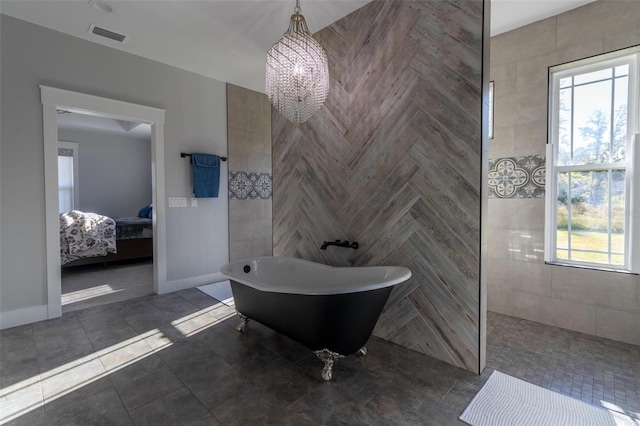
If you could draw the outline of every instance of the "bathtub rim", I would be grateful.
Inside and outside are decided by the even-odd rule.
[[[411,271],[407,268],[402,266],[369,266],[337,267],[297,258],[278,256],[259,256],[257,257],[239,259],[224,265],[221,269],[221,273],[232,280],[264,292],[306,295],[332,295],[365,292],[386,287],[390,287],[408,280],[412,275]],[[300,287],[286,286],[270,286],[254,280],[246,279],[241,275],[236,274],[230,269],[233,265],[262,260],[263,259],[279,259],[312,265],[320,269],[352,269],[356,268],[361,269],[391,269],[397,272],[397,275],[388,280],[371,283],[361,283],[350,285],[346,287],[308,288],[302,293]]]

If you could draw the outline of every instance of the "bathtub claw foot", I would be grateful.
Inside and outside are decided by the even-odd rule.
[[[236,327],[236,331],[243,333],[245,330],[247,326],[249,319],[248,317],[238,312],[237,315],[239,316],[240,320],[239,324]]]
[[[367,348],[365,347],[363,347],[357,351],[357,356],[361,357],[365,356],[368,352]]]
[[[344,356],[326,349],[322,349],[324,350],[314,351],[314,354],[324,363],[324,367],[321,375],[323,380],[330,381],[332,377],[333,366],[336,361],[344,357]]]

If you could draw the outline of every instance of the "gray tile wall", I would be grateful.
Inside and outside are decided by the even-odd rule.
[[[565,328],[640,345],[640,280],[638,276],[544,265],[544,198],[522,198],[512,197],[493,197],[489,201],[488,264],[489,310]],[[640,43],[640,2],[600,0],[571,11],[492,38],[490,79],[495,81],[495,138],[489,142],[489,157],[497,160],[527,156],[545,156],[547,134],[547,101],[548,67]]]
[[[227,84],[229,181],[229,239],[230,261],[250,257],[271,255],[272,251],[271,146],[271,107],[266,95],[240,87]]]

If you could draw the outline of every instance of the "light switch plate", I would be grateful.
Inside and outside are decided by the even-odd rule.
[[[197,207],[198,205],[198,203],[197,198],[193,197],[192,199],[191,197],[191,207]]]
[[[169,197],[168,200],[168,207],[172,208],[173,207],[187,207],[187,198],[185,197]]]

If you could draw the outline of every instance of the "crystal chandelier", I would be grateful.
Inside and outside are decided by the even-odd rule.
[[[296,0],[296,5],[288,29],[280,40],[273,45],[267,55],[266,68],[266,93],[273,106],[290,121],[296,124],[300,124],[306,121],[321,108],[328,95],[329,89],[329,80],[328,63],[326,53],[322,46],[313,38],[300,11],[299,0]]]

